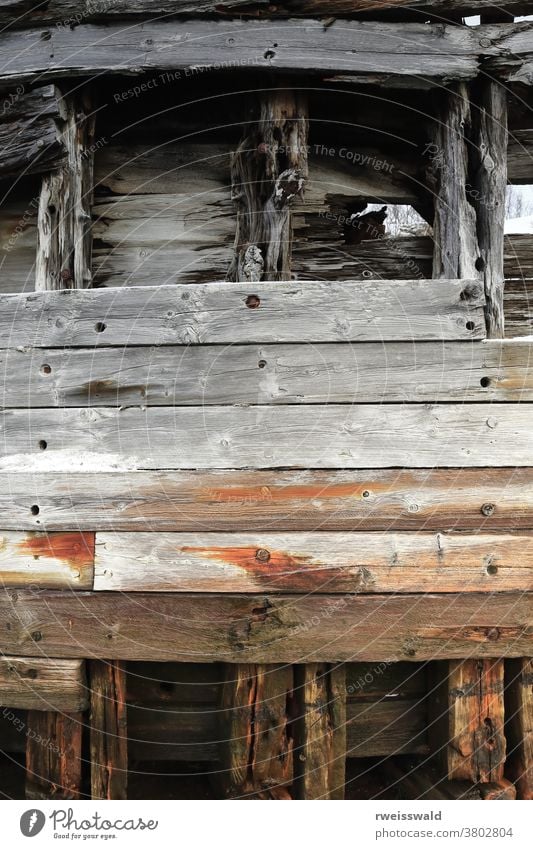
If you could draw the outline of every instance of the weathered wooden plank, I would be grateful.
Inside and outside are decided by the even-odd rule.
[[[509,761],[508,766],[510,774],[516,786],[518,798],[529,800],[533,799],[533,660],[528,657],[509,661],[506,665],[506,731],[508,738]]]
[[[99,345],[170,344],[277,342],[444,340],[484,338],[482,286],[465,281],[425,280],[375,282],[362,280],[350,283],[299,283],[269,282],[204,284],[193,287],[185,285],[7,295],[0,296],[0,344],[3,348],[24,345],[50,347]]]
[[[348,758],[379,757],[401,754],[428,754],[429,750],[427,738],[427,722],[424,696],[417,699],[385,699],[378,702],[347,703],[347,726]]]
[[[512,468],[505,469],[409,469],[345,471],[218,471],[97,473],[0,473],[0,528],[9,529],[84,530],[198,532],[207,527],[211,531],[259,531],[444,530],[449,529],[505,531],[533,528],[533,468]],[[30,507],[39,506],[39,516],[33,516]]]
[[[82,743],[83,715],[79,713],[60,713],[49,711],[29,711],[27,719],[28,730],[26,752],[26,798],[34,800],[51,799],[78,799],[81,793],[82,773]]]
[[[38,587],[52,589],[91,589],[93,584],[94,558],[94,533],[86,532],[72,532],[51,534],[10,531],[0,534],[0,583],[6,587]],[[34,515],[39,515],[38,505],[32,505],[30,511]]]
[[[91,791],[91,798],[95,799],[122,800],[127,798],[127,776],[128,770],[127,729],[126,676],[124,664],[114,661],[92,660],[90,665],[91,700],[90,729]]]
[[[463,594],[366,596],[284,595],[158,594],[29,592],[18,590],[0,596],[0,649],[7,654],[56,657],[110,657],[130,660],[262,663],[309,662],[361,660],[416,660],[471,657],[474,652],[478,657],[519,657],[533,654],[533,607],[529,593]]]
[[[226,677],[221,690],[219,737],[220,741],[219,754],[221,769],[216,777],[225,798],[290,798],[287,788],[293,781],[293,741],[289,731],[289,701],[293,687],[293,669],[289,666],[279,666],[264,664],[238,664],[226,666]]]
[[[198,534],[102,533],[97,534],[94,589],[99,591],[190,592],[348,592],[375,593],[512,591],[516,590],[533,591],[533,534],[373,533],[356,532],[350,533],[315,532],[283,535],[264,534],[253,537],[245,533],[217,534],[203,532]]]
[[[344,666],[340,665],[335,666],[323,663],[310,663],[295,667],[295,688],[294,695],[296,703],[295,736],[295,794],[298,799],[318,799],[331,800],[344,798],[345,766],[347,747],[346,691]]]
[[[60,76],[89,75],[107,72],[118,74],[146,71],[256,67],[286,71],[303,70],[319,73],[352,73],[375,80],[374,74],[414,79],[421,76],[426,78],[471,79],[479,72],[479,57],[507,57],[512,52],[516,63],[527,62],[532,53],[528,24],[501,24],[472,28],[420,23],[390,24],[371,22],[338,21],[326,28],[319,20],[245,22],[232,20],[227,22],[176,21],[170,30],[164,21],[135,22],[126,28],[116,22],[104,27],[91,24],[51,28],[43,40],[42,28],[3,34],[0,40],[4,62],[2,82],[38,75],[45,80]]]
[[[115,0],[111,3],[100,5],[89,0],[52,0],[44,6],[37,0],[3,0],[0,9],[0,23],[20,28],[37,23],[54,23],[65,27],[78,24],[82,21],[106,21],[122,17],[129,18],[140,16],[151,18],[156,16],[175,17],[227,16],[232,15],[269,18],[323,15],[347,16],[365,14],[378,17],[385,12],[420,10],[424,14],[441,15],[446,20],[446,13],[473,15],[494,7],[492,0],[377,0],[292,0],[285,0],[274,5],[268,0],[197,0],[193,2],[186,0]],[[528,0],[499,0],[498,9],[515,15],[526,14],[530,11]]]
[[[0,451],[0,468],[5,471],[106,471],[148,469],[278,468],[283,467],[320,468],[450,467],[533,466],[533,437],[530,405],[492,404],[448,405],[342,405],[232,407],[124,408],[9,410],[2,414],[3,439]]]
[[[25,192],[23,197],[3,203],[0,218],[0,292],[5,293],[9,292],[14,293],[34,290],[34,283],[37,234],[36,222],[39,200],[39,194],[37,190],[32,198]]]
[[[203,346],[140,347],[91,349],[12,349],[0,352],[0,375],[4,407],[107,407],[140,404],[148,406],[189,406],[193,405],[430,402],[443,401],[533,401],[533,343],[496,340],[478,343],[408,343],[322,344]]]
[[[57,122],[61,117],[60,93],[53,84],[27,91],[22,84],[8,91],[0,93],[0,178],[18,177],[29,174],[44,173],[61,164],[64,160],[66,153]]]
[[[441,725],[445,733],[438,740],[436,733],[429,736],[441,761],[447,778],[479,782],[497,782],[502,780],[506,753],[506,742],[504,734],[504,660],[491,658],[478,658],[436,665],[435,674],[436,683],[434,693],[436,721]]]
[[[0,662],[0,703],[10,707],[32,710],[65,711],[69,712],[84,711],[88,705],[88,694],[84,660],[58,660],[42,658],[29,659],[18,657],[1,657]]]

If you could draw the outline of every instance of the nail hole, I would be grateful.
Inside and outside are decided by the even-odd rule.
[[[94,328],[97,333],[101,333],[105,331],[106,329],[106,324],[102,322],[97,322],[94,326]]]
[[[40,370],[42,374],[46,374],[47,375],[51,373],[52,369],[50,365],[48,364],[43,364]]]
[[[366,490],[362,492],[362,496],[363,498],[367,498],[370,497],[370,492],[367,490]]]
[[[486,569],[487,573],[487,574],[492,576],[497,574],[498,572],[498,568],[497,566],[493,564],[489,564]]]
[[[247,296],[246,301],[246,306],[251,309],[255,309],[259,307],[260,303],[260,299],[256,294]]]
[[[45,450],[47,449],[47,441],[43,439],[39,441],[38,446],[39,444],[39,449],[44,451]]]
[[[483,258],[482,257],[478,257],[475,262],[475,266],[476,270],[481,272],[485,270],[485,262]]]
[[[466,329],[471,331],[475,329],[475,323],[472,321],[467,321],[466,324]]]
[[[267,364],[266,360],[260,360],[258,363],[258,367],[261,369],[265,368]]]
[[[31,514],[35,516],[39,514],[40,513],[40,509],[38,505],[32,505],[30,509]]]
[[[489,377],[485,376],[481,378],[480,383],[481,387],[485,388],[489,387],[491,382]]]

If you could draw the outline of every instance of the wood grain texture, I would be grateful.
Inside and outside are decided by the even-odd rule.
[[[533,660],[529,657],[509,661],[506,665],[506,688],[505,695],[508,747],[509,760],[506,766],[509,774],[517,787],[517,798],[525,800],[533,800]]]
[[[10,91],[0,92],[0,104],[2,108],[0,115],[0,178],[4,178],[39,173],[44,173],[61,165],[65,159],[66,151],[57,123],[61,117],[60,94],[56,87],[52,85],[44,86],[27,91],[21,84]]]
[[[72,532],[54,534],[14,532],[0,533],[0,583],[5,587],[33,587],[76,590],[91,589],[93,584],[94,564],[94,534],[89,532],[80,533]]]
[[[423,695],[419,698],[401,699],[388,698],[377,702],[356,702],[347,704],[347,758],[377,757],[386,757],[402,754],[412,754],[427,755],[429,751],[426,709]]]
[[[79,799],[81,794],[82,778],[82,743],[83,715],[79,713],[58,713],[50,711],[29,711],[27,719],[26,770],[26,798],[33,800],[56,800]]]
[[[11,655],[62,657],[109,657],[132,660],[261,663],[310,662],[360,660],[416,660],[470,657],[519,657],[533,654],[533,614],[530,593],[372,596],[262,595],[79,593],[8,591],[0,599],[0,650]]]
[[[212,534],[99,533],[96,538],[95,590],[104,591],[251,593],[276,591],[333,593],[356,592],[362,593],[457,592],[533,591],[533,534],[380,533],[313,533],[251,536],[245,533]]]
[[[279,282],[202,284],[194,287],[184,285],[107,290],[65,291],[0,296],[0,346],[7,347],[26,345],[41,347],[223,343],[280,342],[456,340],[484,338],[483,313],[484,296],[481,285],[466,280],[382,281],[376,286],[375,282],[362,280],[349,283],[307,282],[303,284]]]
[[[12,349],[0,352],[0,377],[5,407],[108,407],[139,404],[147,406],[174,406],[250,404],[382,403],[398,402],[533,401],[533,343],[495,340],[469,343],[398,343],[262,345],[141,347],[89,349]]]
[[[88,693],[84,661],[38,658],[30,659],[18,657],[4,657],[0,658],[0,703],[8,707],[31,710],[58,711],[76,712],[85,710],[88,705]]]
[[[247,407],[119,408],[11,410],[2,413],[3,438],[0,450],[0,468],[4,471],[115,471],[145,469],[281,468],[286,467],[341,469],[399,467],[504,467],[533,465],[533,439],[530,404],[450,405],[316,405],[312,407]]]
[[[91,791],[91,799],[123,800],[127,798],[127,775],[128,771],[127,732],[126,675],[124,664],[115,661],[93,660],[90,664],[91,700],[90,729]]]
[[[455,530],[507,531],[533,528],[533,468],[512,468],[505,469],[408,469],[345,471],[217,471],[100,473],[93,475],[72,472],[54,473],[0,473],[0,528],[17,530],[86,530],[174,532],[252,531]],[[39,505],[39,516],[33,516],[30,506]]]
[[[474,29],[437,24],[409,23],[399,25],[370,22],[337,21],[325,29],[321,21],[208,22],[189,20],[174,23],[171,30],[164,21],[133,23],[126,28],[116,22],[104,27],[84,23],[75,27],[51,27],[46,38],[41,38],[42,28],[2,34],[0,45],[4,59],[3,83],[36,75],[45,80],[60,76],[91,75],[103,72],[118,74],[132,72],[227,67],[254,67],[284,71],[305,70],[320,73],[352,73],[375,82],[374,74],[412,79],[445,77],[449,80],[468,80],[479,74],[479,56],[498,58],[503,56],[502,73],[508,68],[508,56],[513,53],[513,67],[525,65],[525,83],[531,51],[529,23],[488,25]],[[480,37],[487,40],[480,46]]]

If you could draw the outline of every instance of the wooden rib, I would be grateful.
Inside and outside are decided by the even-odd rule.
[[[0,473],[0,527],[5,529],[92,530],[172,532],[237,531],[246,528],[251,531],[456,530],[508,531],[533,528],[533,469],[411,469],[344,471],[217,471],[100,473],[94,476],[81,473]],[[39,515],[32,515],[30,508],[34,504],[39,507]]]
[[[232,404],[276,404],[482,401],[533,401],[533,345],[529,342],[493,340],[480,343],[389,343],[293,345],[175,346],[147,349],[143,347],[56,350],[52,349],[13,349],[0,353],[0,378],[4,387],[4,407],[58,407],[142,405],[150,406]]]
[[[112,654],[114,658],[135,660],[264,663],[347,661],[352,660],[415,660],[476,657],[522,657],[533,653],[533,617],[530,593],[372,596],[280,595],[179,594],[65,593],[15,591],[0,596],[0,650],[9,655],[61,657],[101,657]]]
[[[524,467],[533,465],[533,437],[530,404],[511,405],[495,403],[452,405],[318,405],[311,407],[245,407],[121,408],[11,410],[3,412],[3,438],[0,453],[0,468],[4,471],[99,471],[123,471],[139,469],[279,468],[284,467],[343,469],[398,467]]]
[[[299,799],[344,799],[344,793],[347,740],[345,668],[341,665],[332,666],[324,663],[308,663],[295,668],[295,739],[294,743],[295,761],[295,796]]]
[[[509,661],[506,665],[506,710],[509,760],[507,766],[510,775],[516,785],[518,799],[533,800],[533,660],[528,657]]]
[[[26,779],[26,798],[34,800],[54,799],[80,799],[82,778],[82,743],[83,715],[79,713],[57,713],[49,711],[29,711],[27,716]]]
[[[4,657],[0,658],[0,703],[18,709],[77,712],[82,711],[88,706],[88,700],[84,660],[71,660],[11,657]]]
[[[411,280],[370,282],[363,280],[337,283],[306,282],[302,284],[274,281],[246,283],[207,283],[193,287],[181,285],[61,292],[49,292],[0,296],[0,337],[4,348],[25,345],[41,347],[220,343],[354,341],[470,340],[484,337],[483,316],[484,295],[480,284],[464,280]]]
[[[94,564],[94,533],[85,532],[81,533],[71,532],[51,534],[40,533],[8,532],[0,535],[0,584],[6,587],[25,587],[29,586],[53,589],[91,589],[93,584]]]
[[[126,676],[124,664],[114,661],[92,660],[90,665],[91,699],[90,732],[91,782],[91,799],[123,800],[127,798],[128,752],[127,727]]]
[[[445,533],[309,533],[286,535],[208,534],[101,533],[97,535],[94,589],[98,591],[191,592],[319,592],[402,593],[431,591],[440,592],[489,592],[518,590],[533,591],[533,534],[485,534],[465,535]]]

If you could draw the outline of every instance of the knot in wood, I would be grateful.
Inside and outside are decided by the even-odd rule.
[[[261,548],[256,551],[256,559],[260,562],[267,563],[270,559],[270,552],[265,549]]]

